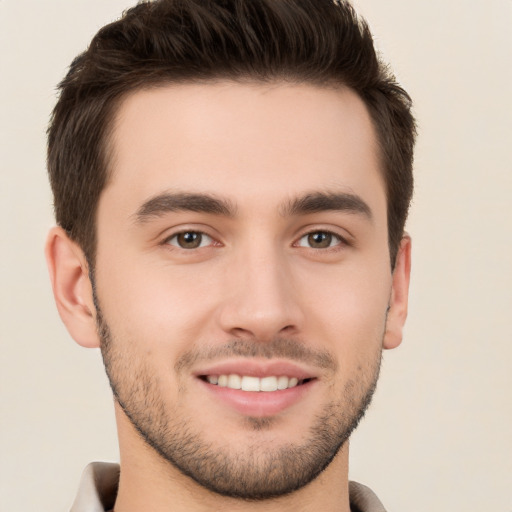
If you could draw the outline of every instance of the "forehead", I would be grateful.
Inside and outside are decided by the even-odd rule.
[[[381,203],[384,197],[384,187],[380,173],[376,137],[368,111],[360,98],[348,88],[333,89],[307,85],[220,82],[216,83],[168,85],[132,93],[121,104],[117,113],[111,138],[112,160],[112,177],[99,202],[112,201],[132,212],[145,200],[166,191],[207,193],[233,198],[234,202],[250,205],[256,196],[263,198],[268,206],[309,190],[338,190],[361,194],[378,195]]]

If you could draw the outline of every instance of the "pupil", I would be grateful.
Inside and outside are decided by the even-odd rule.
[[[332,240],[332,236],[328,233],[322,232],[317,232],[309,235],[308,237],[308,241],[311,246],[317,248],[325,248],[330,246]]]
[[[201,234],[193,232],[187,232],[179,235],[178,239],[180,247],[187,248],[194,248],[198,247],[201,243]]]

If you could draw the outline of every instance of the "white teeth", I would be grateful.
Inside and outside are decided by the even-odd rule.
[[[241,380],[241,389],[245,391],[260,391],[260,380],[258,377],[244,376],[243,376]]]
[[[299,382],[298,378],[294,377],[280,376],[271,376],[260,378],[252,376],[242,376],[235,374],[228,375],[207,375],[206,380],[211,384],[217,385],[220,387],[226,387],[232,389],[253,392],[270,392],[278,390],[283,390],[297,386]]]
[[[277,380],[277,389],[282,390],[287,389],[289,384],[289,380],[288,377],[284,376],[280,376]]]
[[[228,380],[227,387],[231,388],[232,389],[241,389],[242,385],[242,380],[240,376],[235,374],[231,374],[233,375],[229,375]]]
[[[272,376],[270,377],[266,377],[261,379],[260,382],[260,390],[263,391],[276,391],[277,389],[277,378]]]

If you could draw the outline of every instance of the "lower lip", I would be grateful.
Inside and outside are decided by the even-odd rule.
[[[313,387],[316,381],[315,379],[288,389],[269,392],[253,392],[238,390],[211,384],[201,379],[197,380],[216,398],[229,406],[236,411],[243,415],[253,417],[267,417],[276,415],[300,401]]]

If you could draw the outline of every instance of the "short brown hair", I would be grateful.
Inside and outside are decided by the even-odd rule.
[[[100,195],[109,178],[109,136],[118,105],[127,92],[154,85],[223,79],[266,82],[280,80],[324,86],[348,86],[358,94],[366,104],[377,132],[383,173],[386,184],[389,244],[392,266],[395,260],[408,212],[413,186],[412,168],[415,127],[410,98],[376,54],[371,33],[366,23],[358,17],[349,3],[341,0],[157,0],[143,2],[125,12],[121,19],[102,28],[93,39],[88,49],[73,60],[66,78],[59,84],[60,96],[53,112],[48,132],[48,169],[53,192],[56,220],[83,249],[89,264],[93,265],[96,246],[96,212]]]

